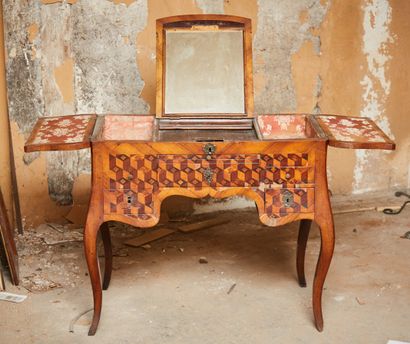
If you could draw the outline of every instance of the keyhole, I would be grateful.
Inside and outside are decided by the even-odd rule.
[[[204,153],[209,157],[214,153],[216,148],[213,144],[209,143],[205,145],[204,144],[203,149]]]
[[[127,204],[132,204],[132,196],[127,196]]]
[[[287,192],[287,193],[284,194],[282,199],[283,201],[284,206],[287,208],[291,207],[293,203],[293,195]]]

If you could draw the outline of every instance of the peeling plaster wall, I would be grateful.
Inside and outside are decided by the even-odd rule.
[[[155,19],[166,16],[193,13],[222,13],[251,17],[253,26],[255,112],[284,112],[288,111],[358,115],[371,117],[398,142],[397,152],[329,150],[329,168],[330,185],[334,193],[351,193],[409,187],[410,125],[405,109],[409,107],[409,67],[405,57],[410,54],[409,2],[398,0],[253,0],[58,0],[20,1],[4,0],[9,105],[22,203],[22,210],[28,224],[55,219],[66,213],[71,208],[58,205],[83,204],[89,190],[84,181],[90,172],[89,151],[23,154],[23,143],[38,117],[46,115],[65,115],[75,113],[155,113]],[[33,194],[44,207],[36,213],[31,209]],[[220,203],[212,203],[205,210],[220,209]],[[236,206],[252,205],[244,200],[237,200]],[[73,185],[77,185],[73,196]]]
[[[362,97],[363,102],[360,115],[364,117],[369,117],[376,121],[379,125],[390,137],[394,138],[390,129],[389,119],[386,114],[386,102],[391,90],[391,81],[387,73],[387,66],[391,59],[388,45],[394,43],[394,40],[389,29],[392,19],[392,8],[387,0],[371,0],[363,4],[363,25],[362,50],[366,58],[366,63],[364,67],[365,74],[361,80],[361,84],[364,91]],[[358,150],[356,153],[356,163],[354,171],[354,179],[353,192],[358,193],[368,191],[385,189],[385,182],[391,184],[391,180],[386,180],[386,176],[389,176],[390,164],[380,164],[379,161],[390,161],[392,154],[378,151]],[[373,175],[369,181],[368,175]],[[377,173],[372,172],[377,169]]]
[[[320,52],[320,39],[312,33],[312,29],[316,28],[321,24],[327,9],[327,5],[322,5],[320,1],[305,0],[293,1],[283,1],[258,0],[258,27],[254,40],[254,67],[255,89],[255,112],[260,113],[295,111],[297,106],[297,100],[291,70],[291,56],[297,51],[305,41],[311,41],[316,52]],[[304,21],[300,20],[300,15],[304,15]]]
[[[409,116],[410,102],[409,92],[410,88],[410,68],[408,59],[410,51],[410,21],[408,20],[410,13],[410,1],[391,0],[390,5],[392,9],[392,20],[390,26],[391,35],[394,39],[394,44],[388,46],[391,59],[388,65],[387,74],[391,82],[390,94],[386,100],[385,107],[385,114],[389,121],[391,131],[395,138],[398,148],[397,152],[391,156],[390,160],[391,168],[389,176],[393,187],[400,188],[410,188],[410,120]]]
[[[85,113],[96,112],[101,114],[108,113],[147,113],[149,109],[147,104],[140,96],[144,84],[135,62],[137,54],[136,37],[147,25],[147,4],[145,0],[135,0],[127,6],[108,1],[94,0],[80,1],[76,5],[72,6],[73,34],[71,41],[75,63],[75,74],[76,108],[78,113]]]

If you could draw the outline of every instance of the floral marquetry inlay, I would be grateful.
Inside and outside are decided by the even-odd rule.
[[[76,149],[89,147],[89,142],[96,118],[96,115],[74,115],[72,116],[65,116],[41,118],[37,123],[26,145],[26,150],[29,151],[38,149],[43,146],[49,148],[50,150],[57,149]]]
[[[279,139],[304,138],[306,137],[305,131],[306,125],[306,120],[305,116],[301,115],[261,115],[257,117],[257,121],[262,138],[266,140]]]
[[[144,141],[148,141],[152,140],[153,134],[154,120],[154,116],[134,115],[107,115],[104,119],[104,124],[102,134],[102,140],[127,140]]]
[[[349,142],[386,142],[385,138],[380,130],[368,118],[335,116],[317,116],[318,120],[324,130],[331,134],[335,140]]]

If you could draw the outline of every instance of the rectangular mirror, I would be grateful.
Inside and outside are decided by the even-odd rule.
[[[245,114],[244,95],[243,30],[195,31],[166,31],[165,104],[165,114],[183,114],[208,113],[212,114],[231,113]]]
[[[253,107],[252,59],[250,19],[245,18],[221,15],[190,15],[157,19],[157,117],[177,118],[182,117],[203,118],[216,117],[220,118],[233,117],[252,117]]]

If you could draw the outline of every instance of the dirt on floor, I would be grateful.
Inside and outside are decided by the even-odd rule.
[[[307,288],[300,288],[297,283],[295,266],[297,223],[271,229],[261,224],[254,209],[207,214],[162,224],[162,228],[174,228],[175,232],[141,247],[126,246],[126,241],[156,230],[143,230],[116,223],[110,223],[114,250],[114,264],[111,285],[103,294],[103,308],[99,328],[95,337],[86,337],[92,313],[86,313],[74,323],[74,318],[92,307],[92,293],[82,248],[82,229],[69,224],[44,224],[18,237],[21,285],[15,288],[7,281],[7,291],[29,296],[23,303],[0,302],[0,343],[247,343],[386,343],[390,339],[410,342],[410,239],[402,238],[410,229],[410,209],[406,209],[399,215],[386,215],[375,210],[374,203],[361,202],[360,207],[371,209],[353,213],[354,203],[340,201],[335,207],[336,249],[323,294],[324,332],[319,334],[314,327],[311,303],[311,286],[320,245],[319,230],[313,226],[309,240],[306,259]],[[219,217],[230,222],[186,233],[181,232],[176,229],[186,222],[193,223]]]

